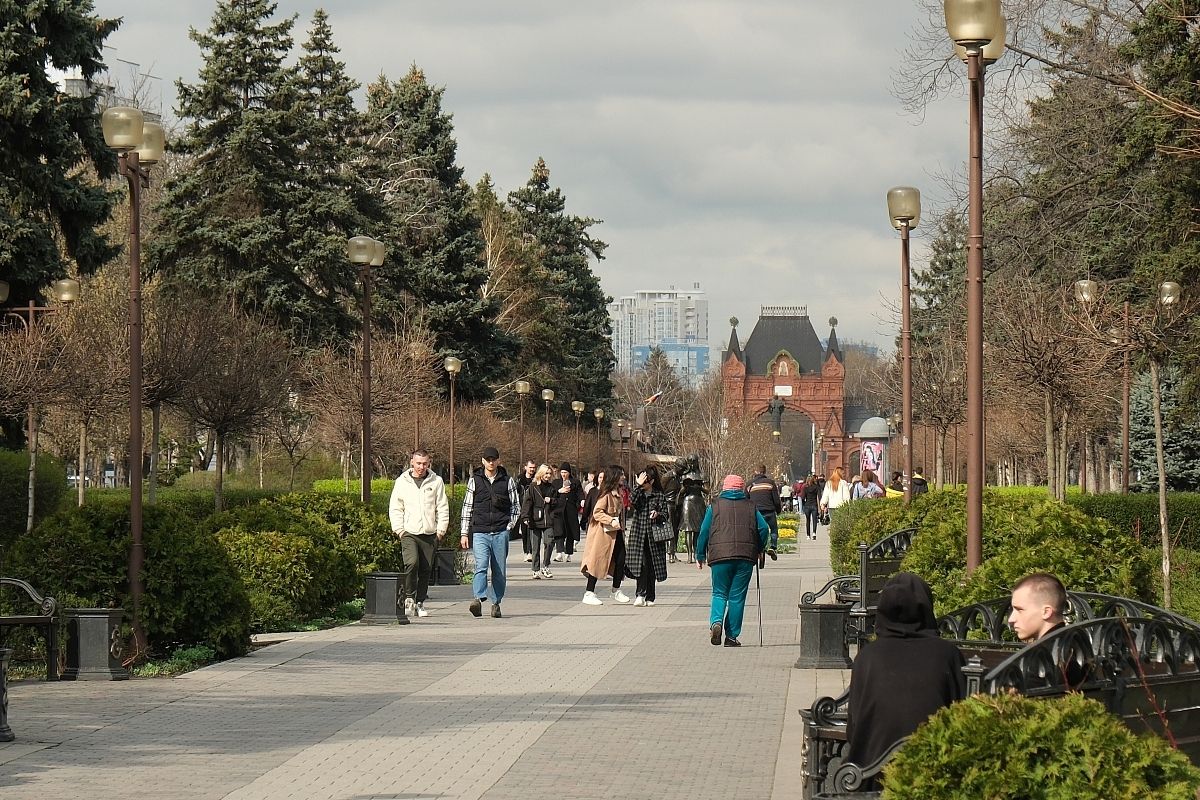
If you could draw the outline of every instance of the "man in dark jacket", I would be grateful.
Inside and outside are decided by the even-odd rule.
[[[575,543],[580,539],[580,510],[584,497],[580,483],[574,475],[570,464],[564,461],[559,467],[559,477],[552,483],[551,490],[554,498],[551,510],[551,519],[554,528],[555,550],[554,560],[560,562],[564,561],[569,562],[575,551]]]
[[[859,650],[853,665],[849,687],[848,760],[860,766],[867,766],[879,758],[899,739],[909,735],[935,711],[965,697],[964,658],[955,645],[939,637],[933,611],[933,602],[930,587],[916,574],[901,572],[889,579],[880,593],[875,620],[876,640]]]
[[[782,503],[778,487],[775,481],[767,475],[765,465],[759,465],[756,474],[752,476],[747,486],[747,494],[768,525],[770,536],[766,552],[772,560],[777,560],[778,532],[778,515],[782,510]]]
[[[914,498],[928,491],[928,485],[927,481],[922,474],[923,470],[919,467],[914,469],[913,474],[910,479],[911,487],[911,496]]]
[[[721,492],[705,513],[696,547],[697,566],[700,570],[709,561],[712,584],[712,597],[710,611],[710,643],[720,646],[724,634],[724,647],[741,647],[739,639],[750,578],[768,540],[769,528],[762,515],[746,497],[744,480],[740,476],[730,475],[724,479]]]
[[[491,617],[502,618],[500,607],[506,584],[506,564],[510,533],[516,527],[521,504],[516,481],[512,480],[500,464],[499,453],[495,447],[488,446],[483,449],[481,466],[476,468],[468,482],[462,509],[460,546],[464,550],[472,546],[475,563],[473,586],[474,599],[468,608],[474,617],[481,617],[483,599],[491,599]],[[488,582],[489,565],[491,569],[491,586]]]

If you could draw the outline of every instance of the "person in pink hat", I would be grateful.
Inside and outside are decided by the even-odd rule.
[[[696,548],[698,569],[703,569],[705,562],[709,562],[712,585],[712,597],[710,611],[710,643],[714,644],[729,647],[738,647],[749,583],[755,567],[767,545],[770,530],[766,521],[745,494],[745,481],[738,475],[727,475],[723,480],[721,492],[709,507],[702,522]]]

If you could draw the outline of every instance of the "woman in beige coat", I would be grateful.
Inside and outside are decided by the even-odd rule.
[[[624,573],[624,507],[620,486],[625,474],[620,466],[611,466],[598,474],[598,496],[588,524],[585,550],[581,565],[581,571],[587,578],[587,586],[582,602],[589,605],[602,605],[603,601],[596,596],[595,590],[599,579],[608,576],[612,577],[611,599],[624,605],[630,599],[620,589]]]

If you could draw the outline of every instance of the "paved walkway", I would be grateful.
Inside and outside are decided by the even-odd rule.
[[[0,745],[0,794],[5,800],[112,797],[164,800],[284,798],[379,799],[681,798],[799,798],[800,730],[797,709],[844,687],[848,672],[795,670],[798,596],[828,576],[827,543],[801,541],[799,554],[782,556],[761,573],[764,647],[760,648],[753,585],[740,649],[711,647],[707,637],[708,579],[691,565],[673,565],[654,608],[579,604],[584,584],[575,564],[556,564],[554,581],[532,581],[518,551],[509,561],[510,581],[502,620],[468,616],[469,586],[431,589],[430,617],[404,627],[352,626],[295,635],[250,655],[172,679],[141,679],[124,682],[18,683],[10,688],[10,721],[18,741]]]

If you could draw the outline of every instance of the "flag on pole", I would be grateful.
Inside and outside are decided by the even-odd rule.
[[[664,394],[664,390],[660,390],[643,400],[644,405],[650,405],[654,403],[660,399]]]

